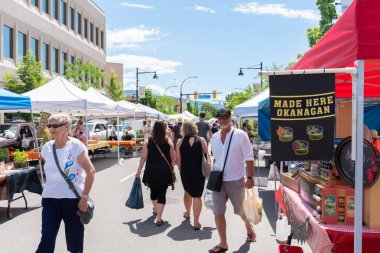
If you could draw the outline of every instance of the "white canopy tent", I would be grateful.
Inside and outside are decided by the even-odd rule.
[[[257,117],[258,115],[258,106],[259,102],[269,97],[269,88],[267,88],[250,99],[234,107],[233,113],[236,117],[240,118],[247,117]]]
[[[152,108],[139,103],[135,105],[144,111],[145,111],[153,117],[161,120],[165,120],[168,119],[168,115],[165,114],[157,110]]]
[[[32,107],[33,112],[59,112],[63,111],[73,115],[85,115],[87,111],[88,115],[107,112],[116,110],[115,107],[95,99],[90,96],[84,91],[77,87],[62,76],[58,76],[40,87],[25,93],[22,95],[31,97]]]
[[[130,110],[134,111],[134,115],[137,119],[138,118],[150,117],[151,115],[139,107],[134,103],[128,101],[122,100],[124,101],[119,101],[117,102],[118,106],[129,109]],[[121,113],[120,117],[123,118],[128,118],[129,116],[129,115],[122,113]]]
[[[169,120],[176,121],[179,119],[177,118],[182,118],[182,119],[190,121],[194,121],[194,122],[198,121],[198,117],[189,112],[189,111],[186,110],[180,114],[171,115],[167,116],[169,117]]]

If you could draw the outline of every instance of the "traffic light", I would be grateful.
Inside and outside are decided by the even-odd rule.
[[[216,90],[213,90],[212,93],[212,99],[216,99]]]
[[[196,91],[194,91],[194,98],[195,100],[198,99],[198,92]]]

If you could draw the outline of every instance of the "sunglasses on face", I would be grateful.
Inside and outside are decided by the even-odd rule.
[[[225,115],[221,115],[223,116],[220,116],[219,115],[218,120],[225,120],[229,118],[229,116]]]
[[[66,123],[62,123],[64,124],[47,124],[47,127],[50,128],[56,129],[56,128],[66,125]]]

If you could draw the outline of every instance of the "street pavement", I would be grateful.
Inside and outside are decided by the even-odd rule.
[[[183,219],[182,215],[184,208],[182,203],[183,189],[180,181],[176,183],[175,191],[168,189],[167,202],[163,217],[165,221],[164,225],[159,227],[154,224],[154,217],[152,213],[152,206],[149,199],[149,190],[143,186],[144,208],[139,210],[133,210],[124,206],[130,192],[139,160],[138,158],[126,159],[123,165],[117,165],[117,158],[98,158],[93,160],[94,165],[97,171],[93,188],[91,194],[95,201],[95,211],[94,218],[89,225],[85,225],[85,236],[84,251],[92,253],[151,252],[179,252],[183,253],[205,252],[219,242],[212,212],[206,209],[202,211],[200,221],[203,227],[200,231],[193,230],[190,222]],[[6,219],[6,201],[0,201],[0,253],[20,253],[35,252],[40,239],[41,223],[41,196],[29,192],[26,196],[28,201],[28,209],[24,208],[24,201],[20,199],[12,203],[13,220]],[[271,184],[267,187],[259,187],[259,194],[264,200],[263,221],[255,227],[258,242],[250,243],[245,242],[246,235],[244,226],[240,218],[233,213],[230,203],[227,208],[227,233],[229,244],[229,252],[247,252],[274,253],[278,252],[278,246],[275,239],[275,225],[276,215],[274,197],[274,188]],[[62,223],[57,239],[55,253],[67,252],[64,231],[64,225]],[[307,245],[302,245],[305,253],[312,252]],[[265,174],[266,169],[261,169],[260,175]],[[178,172],[176,179],[180,179]],[[297,245],[294,239],[292,244]]]

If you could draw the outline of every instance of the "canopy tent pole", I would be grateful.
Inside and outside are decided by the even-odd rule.
[[[134,126],[136,126],[136,112],[135,108],[133,108],[134,114],[133,113]],[[137,135],[136,130],[134,130],[135,134],[134,133],[134,137],[135,143],[137,139],[136,136]]]
[[[120,130],[119,132],[119,108],[117,108],[117,148],[118,160],[118,164],[120,165],[124,164],[123,163],[120,158],[120,149],[119,134]]]
[[[42,187],[44,187],[44,183],[42,167],[41,159],[38,143],[37,137],[37,133],[35,125],[34,116],[33,118],[32,108],[30,108],[30,111],[32,122],[33,125],[36,138],[35,139],[35,145],[37,150],[39,166],[40,170],[41,179],[41,183]]]
[[[85,101],[85,116],[86,132],[87,137],[86,140],[86,146],[88,150],[88,142],[90,137],[89,132],[87,128],[88,128],[87,119],[87,106],[88,108],[87,103],[87,98]]]
[[[357,67],[358,72],[352,75],[352,86],[353,84],[352,95],[353,102],[352,111],[352,141],[351,145],[352,155],[351,159],[355,161],[355,206],[354,235],[354,253],[362,253],[362,223],[363,191],[363,132],[364,98],[364,60],[359,60],[354,63]]]

